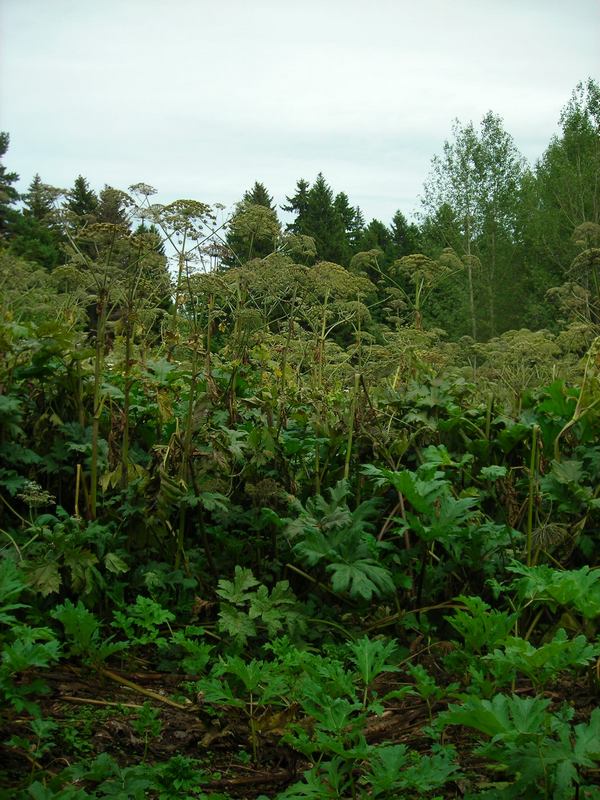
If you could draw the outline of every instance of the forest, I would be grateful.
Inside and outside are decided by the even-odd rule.
[[[8,132],[0,133],[0,795],[13,800],[84,800],[88,798],[428,800],[600,800],[600,85],[588,78],[565,101],[557,132],[534,165],[524,160],[500,117],[490,111],[477,123],[456,121],[441,153],[433,156],[414,222],[398,210],[391,221],[368,220],[347,194],[320,173],[311,182],[301,177],[279,207],[259,174],[230,213],[195,198],[159,203],[160,192],[147,183],[95,191],[82,174],[69,189],[50,186],[36,173],[23,195],[16,190]]]

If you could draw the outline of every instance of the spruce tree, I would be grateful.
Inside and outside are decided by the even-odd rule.
[[[360,250],[364,252],[376,249],[380,250],[382,255],[379,261],[380,268],[384,269],[392,263],[395,257],[392,235],[389,229],[379,219],[373,219],[364,229],[360,241]]]
[[[409,223],[403,213],[398,209],[393,216],[390,228],[391,236],[394,249],[395,257],[400,258],[410,254],[420,252],[421,248],[419,238],[419,231],[417,226]]]
[[[295,219],[286,226],[286,230],[293,233],[309,235],[302,229],[306,222],[306,212],[308,204],[308,193],[310,185],[309,182],[300,178],[297,182],[295,194],[290,197],[285,196],[288,204],[282,206],[282,210],[295,215]]]
[[[30,262],[36,262],[50,271],[64,261],[64,254],[62,248],[63,237],[58,223],[55,202],[61,193],[59,189],[43,183],[39,174],[36,174],[29,185],[28,190],[23,196],[24,205],[22,211],[14,215],[11,233],[11,251]]]
[[[73,187],[67,194],[66,208],[82,219],[88,218],[94,215],[98,206],[98,198],[96,194],[90,187],[88,182],[83,176],[79,175],[76,179]]]
[[[345,244],[345,231],[344,222],[334,204],[333,192],[327,183],[322,173],[319,173],[308,194],[307,216],[308,234],[314,238],[316,243],[318,256],[323,260],[338,263],[343,263],[347,254]]]
[[[350,248],[353,254],[356,254],[360,249],[360,243],[365,227],[365,219],[360,207],[356,206],[353,210],[353,218],[350,227],[347,232]]]
[[[54,189],[44,184],[41,179],[40,175],[36,173],[29,186],[27,191],[23,197],[24,203],[24,213],[40,221],[47,220],[52,214],[54,210],[54,201],[58,194],[58,190]]]
[[[97,204],[95,209],[88,213],[93,213],[98,222],[107,223],[124,226],[129,229],[130,224],[128,215],[126,210],[129,199],[125,193],[106,184],[99,195]]]
[[[2,163],[2,161],[8,150],[10,139],[8,132],[0,132],[0,239],[4,238],[8,235],[11,221],[13,221],[15,212],[11,207],[19,198],[19,194],[13,185],[19,178],[18,174],[14,172],[9,172]]]
[[[344,221],[334,202],[334,195],[321,172],[310,189],[308,182],[301,179],[297,183],[296,194],[287,198],[289,205],[282,207],[287,211],[295,213],[297,218],[286,227],[291,232],[312,237],[315,241],[318,259],[346,265],[350,255]]]
[[[253,205],[261,205],[275,212],[275,205],[272,197],[263,183],[256,181],[251,189],[245,192],[243,196],[243,201]]]

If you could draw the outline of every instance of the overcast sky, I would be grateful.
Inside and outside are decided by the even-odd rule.
[[[450,136],[453,118],[478,123],[489,108],[501,116],[524,156],[533,161],[540,156],[557,128],[558,116],[578,81],[600,76],[600,0],[325,0],[0,0],[0,127],[12,137],[5,165],[20,174],[22,191],[37,171],[45,182],[67,188],[81,172],[97,190],[107,183],[123,189],[142,180],[155,186],[163,203],[181,196],[231,206],[255,180],[263,181],[280,204],[293,192],[298,177],[312,181],[321,170],[335,192],[344,190],[369,220],[373,215],[388,223],[397,207],[408,215],[418,209],[420,192],[431,160]]]

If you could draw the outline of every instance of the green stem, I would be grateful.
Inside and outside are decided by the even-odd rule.
[[[533,513],[536,485],[537,440],[538,426],[534,425],[532,431],[531,454],[529,472],[529,493],[528,504],[527,527],[526,533],[527,539],[527,566],[532,566],[532,542],[533,520]]]
[[[180,478],[187,484],[188,480],[191,457],[193,429],[193,413],[195,402],[195,397],[198,379],[198,350],[195,346],[192,351],[192,365],[189,392],[188,406],[186,416],[183,443],[183,449],[180,468]],[[184,540],[186,511],[183,505],[180,510],[175,559],[174,565],[175,569],[179,569],[184,549]]]
[[[132,352],[132,326],[129,318],[127,318],[125,332],[125,353],[124,376],[123,430],[121,460],[121,488],[126,489],[128,485],[129,469],[130,423],[129,425],[130,402],[132,383],[131,374]],[[125,313],[129,314],[129,310]]]
[[[98,460],[99,427],[102,404],[101,389],[102,375],[104,360],[105,334],[107,311],[106,303],[102,298],[98,304],[99,311],[97,325],[95,352],[93,405],[91,458],[90,473],[89,516],[91,520],[96,520],[97,506]]]
[[[348,417],[348,435],[346,453],[344,472],[344,480],[348,480],[349,476],[353,439],[356,408],[360,385],[360,379],[361,377],[359,373],[355,373],[353,394]]]

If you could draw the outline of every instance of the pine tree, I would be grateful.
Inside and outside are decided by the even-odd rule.
[[[98,222],[107,223],[124,226],[129,229],[130,224],[128,215],[126,210],[129,199],[125,193],[106,184],[99,195],[97,204],[95,209],[88,213],[93,213]]]
[[[340,192],[335,196],[334,203],[334,207],[340,216],[344,225],[346,230],[348,230],[352,223],[354,216],[354,209],[351,207],[348,196],[345,192]]]
[[[310,185],[309,182],[303,179],[298,179],[296,187],[296,191],[294,195],[286,198],[288,205],[283,205],[282,210],[295,215],[295,219],[286,226],[286,230],[293,233],[308,235],[305,231],[301,229],[306,222],[306,212],[308,204],[308,193]]]
[[[272,197],[263,183],[256,181],[251,189],[245,192],[243,196],[243,201],[253,205],[261,205],[275,212],[275,205]]]
[[[225,259],[224,264],[232,266],[256,258],[262,258],[274,252],[281,230],[275,210],[262,204],[253,204],[243,200],[238,204],[229,224],[229,229],[226,242],[233,257]]]
[[[360,243],[365,227],[365,219],[360,207],[356,206],[353,210],[353,218],[348,233],[348,239],[352,253],[355,254],[360,250]]]
[[[394,250],[395,258],[401,258],[409,254],[420,252],[422,248],[419,239],[419,231],[417,226],[413,224],[409,224],[403,213],[397,209],[392,219],[390,229]]]
[[[14,211],[11,207],[19,198],[19,194],[12,184],[16,182],[19,178],[18,174],[14,172],[8,172],[2,161],[8,150],[10,139],[8,132],[0,132],[0,239],[4,238],[8,235],[11,221],[14,219]]]
[[[379,260],[379,265],[383,270],[392,263],[395,257],[395,253],[391,231],[380,220],[374,219],[364,228],[360,243],[360,251],[367,251],[375,249],[381,250],[382,255]]]
[[[36,262],[48,270],[52,270],[57,266],[64,262],[64,254],[61,246],[62,238],[59,229],[46,221],[37,218],[30,214],[24,213],[17,213],[11,225],[10,251],[30,262]]]
[[[57,197],[58,191],[44,184],[40,176],[37,172],[29,185],[27,193],[23,196],[24,204],[24,213],[32,217],[37,220],[47,220],[52,214],[54,210],[54,201]]]
[[[344,240],[342,260],[340,263],[348,264],[354,252],[352,241],[353,239],[356,209],[351,206],[347,193],[341,192],[335,196],[334,203],[334,207],[342,222],[344,229]]]
[[[273,199],[264,185],[259,182],[255,182],[252,188],[244,193],[242,200],[236,204],[234,212],[228,224],[228,229],[226,239],[227,250],[222,259],[223,266],[232,267],[254,258],[262,258],[274,252],[281,230]]]
[[[44,184],[37,173],[29,185],[28,190],[23,196],[24,206],[21,212],[15,214],[13,221],[10,246],[12,252],[28,261],[38,263],[49,271],[65,261],[62,247],[63,237],[57,221],[55,202],[61,193],[60,189]]]
[[[321,172],[308,192],[307,223],[310,229],[307,233],[315,239],[318,256],[323,260],[338,263],[343,263],[345,254],[345,232],[344,223],[334,204],[333,192]]]
[[[287,198],[289,205],[282,208],[296,214],[295,220],[287,226],[288,230],[294,233],[310,236],[314,239],[317,250],[318,259],[343,264],[349,260],[350,254],[344,222],[341,215],[335,206],[333,192],[320,172],[310,189],[309,184],[302,179],[297,182],[296,195]]]
[[[76,179],[73,187],[67,194],[67,198],[66,207],[76,215],[84,220],[94,215],[98,206],[98,198],[96,194],[90,187],[88,182],[83,176],[79,175]]]

